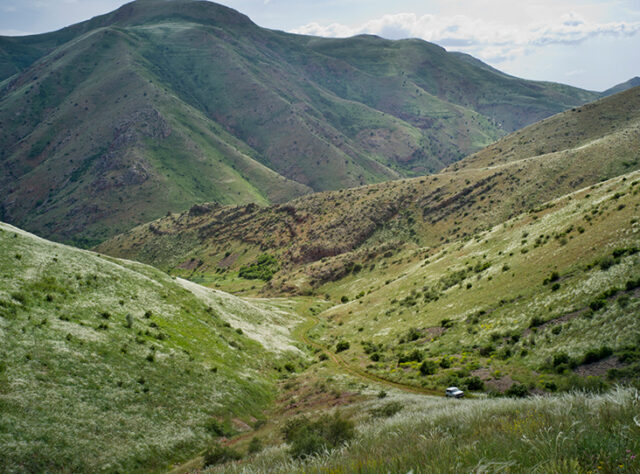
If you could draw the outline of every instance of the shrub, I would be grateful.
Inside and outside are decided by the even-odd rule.
[[[403,405],[399,402],[389,402],[382,406],[383,407],[374,408],[370,410],[370,414],[374,417],[390,417],[396,414],[403,409]]]
[[[223,424],[218,420],[213,417],[208,419],[204,426],[206,431],[210,434],[216,437],[229,436],[233,434],[231,429],[228,423]]]
[[[248,448],[248,453],[250,454],[254,454],[260,452],[263,448],[261,440],[257,437],[253,437],[250,442]]]
[[[454,321],[453,321],[450,319],[446,318],[441,320],[440,325],[443,328],[450,328],[454,325]]]
[[[399,356],[398,361],[399,364],[409,362],[415,361],[416,362],[421,362],[423,358],[423,356],[422,352],[417,349],[414,349],[414,350],[407,354],[404,353]]]
[[[343,303],[343,304],[348,302],[349,300],[348,296],[344,295],[341,298],[341,303]]]
[[[387,394],[387,392],[383,390],[382,389],[379,393],[378,391],[377,397],[380,399],[386,398]]]
[[[519,398],[525,397],[529,395],[529,390],[524,384],[514,383],[509,389],[505,391],[505,395],[510,397]]]
[[[225,446],[217,445],[207,451],[204,456],[204,467],[219,464],[225,463],[230,461],[234,461],[242,459],[242,455],[234,449]]]
[[[449,359],[445,357],[444,357],[440,359],[439,364],[441,368],[445,368],[446,369],[451,367],[451,363]]]
[[[333,416],[324,415],[314,422],[305,417],[296,418],[288,421],[283,429],[284,440],[291,444],[290,454],[294,457],[299,458],[303,458],[317,453],[326,449],[336,448],[352,439],[355,435],[355,427],[353,422],[336,412]]]
[[[273,255],[264,254],[257,258],[257,261],[248,266],[241,267],[239,271],[239,276],[246,279],[260,279],[264,281],[268,281],[271,280],[273,276],[280,268],[279,264]]]
[[[551,273],[549,277],[545,278],[543,281],[543,285],[547,285],[547,284],[555,282],[558,280],[559,280],[559,273],[556,271],[555,271]]]
[[[570,359],[569,358],[568,354],[564,353],[558,353],[553,356],[553,366],[556,367],[562,364],[568,364]]]
[[[337,343],[336,348],[336,353],[338,353],[349,349],[351,347],[350,346],[349,342],[345,341],[341,341]]]
[[[406,338],[407,341],[414,341],[420,338],[421,334],[417,328],[416,328],[411,327],[408,331]]]
[[[420,372],[423,376],[435,374],[437,370],[437,366],[435,362],[430,360],[427,360],[423,361],[419,368]]]
[[[544,322],[539,316],[534,316],[531,320],[529,326],[531,328],[540,326],[545,323]]]
[[[462,384],[467,389],[473,391],[481,391],[485,389],[484,382],[477,376],[472,376],[465,378]]]
[[[582,364],[587,364],[599,361],[608,357],[614,353],[611,348],[607,346],[603,346],[598,349],[593,349],[586,352],[582,359]]]
[[[495,352],[495,348],[493,345],[489,344],[488,345],[482,346],[479,350],[479,354],[484,357],[488,357],[489,356],[494,352]]]
[[[597,311],[605,307],[606,305],[606,300],[599,298],[590,302],[589,306],[592,311]]]

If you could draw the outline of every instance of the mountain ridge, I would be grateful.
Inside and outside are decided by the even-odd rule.
[[[316,38],[263,29],[233,10],[207,2],[138,0],[107,14],[57,32],[27,38],[1,38],[4,62],[0,70],[9,70],[12,56],[21,58],[23,70],[2,81],[0,100],[1,177],[0,217],[44,236],[90,246],[137,224],[208,201],[232,204],[283,202],[308,192],[344,188],[435,172],[494,141],[508,131],[594,98],[593,93],[567,86],[521,80],[494,71],[422,40],[391,41],[369,36],[341,39]],[[62,220],[69,222],[68,230],[59,225]]]

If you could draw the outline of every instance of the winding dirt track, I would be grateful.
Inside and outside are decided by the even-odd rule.
[[[329,357],[330,360],[343,371],[352,375],[408,392],[436,396],[442,396],[442,393],[429,389],[403,384],[389,380],[367,372],[346,362],[343,358],[310,338],[309,333],[321,322],[317,317],[308,316],[306,322],[297,327],[293,334],[293,336],[310,346],[320,350]]]

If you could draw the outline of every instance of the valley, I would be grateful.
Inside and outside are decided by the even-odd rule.
[[[640,288],[640,89],[635,78],[600,93],[554,83],[518,79],[470,57],[418,39],[392,41],[368,34],[342,39],[297,35],[259,27],[243,14],[215,3],[192,0],[135,0],[110,13],[48,34],[0,39],[0,472],[340,473],[437,472],[639,472]],[[462,399],[444,397],[449,386],[465,391]]]

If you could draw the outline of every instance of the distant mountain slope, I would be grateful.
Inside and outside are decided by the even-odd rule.
[[[305,291],[319,286],[344,273],[349,266],[368,255],[373,258],[402,245],[436,247],[447,241],[465,240],[518,214],[536,209],[548,201],[580,189],[640,168],[640,89],[633,89],[562,114],[514,133],[499,142],[435,175],[301,197],[288,203],[269,207],[251,205],[242,207],[196,206],[179,215],[173,215],[133,229],[102,244],[100,250],[110,254],[141,260],[178,273],[190,259],[202,262],[195,274],[232,274],[242,265],[247,265],[265,250],[277,256],[284,268],[270,283],[271,291]]]
[[[186,459],[206,447],[216,435],[211,426],[221,426],[229,433],[262,417],[262,411],[274,400],[276,371],[279,360],[290,361],[299,351],[288,343],[287,328],[298,320],[287,315],[286,304],[277,309],[264,302],[249,302],[186,282],[188,289],[158,270],[138,263],[114,259],[49,242],[0,222],[0,407],[0,452],[3,472],[75,472],[165,470],[171,461]]]
[[[207,201],[231,204],[282,202],[314,190],[337,189],[435,171],[490,143],[504,133],[597,97],[594,93],[562,85],[521,80],[496,71],[481,63],[418,40],[391,41],[369,36],[341,39],[314,38],[261,29],[236,11],[208,2],[181,0],[139,0],[108,14],[53,33],[21,38],[0,38],[0,218],[53,238],[89,246],[139,223]]]
[[[621,92],[634,87],[640,86],[640,77],[636,76],[625,82],[617,85],[609,89],[608,89],[601,93],[601,96],[605,97],[611,95]]]

